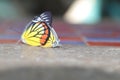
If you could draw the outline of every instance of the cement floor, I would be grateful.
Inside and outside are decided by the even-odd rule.
[[[63,45],[59,48],[48,48],[34,47],[22,44],[0,44],[0,80],[120,80],[120,48],[118,47],[91,47],[87,46],[71,45]]]

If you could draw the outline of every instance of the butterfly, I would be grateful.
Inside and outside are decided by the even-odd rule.
[[[60,46],[60,41],[58,37],[56,32],[55,31],[52,26],[52,16],[50,12],[47,11],[38,16],[34,17],[34,19],[30,22],[28,23],[26,27],[21,36],[21,41],[26,44],[33,46],[49,47],[56,47]]]

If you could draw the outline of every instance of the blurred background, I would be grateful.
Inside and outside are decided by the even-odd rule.
[[[52,1],[48,0],[0,0],[0,19],[6,19],[21,17],[29,16],[33,16],[38,15],[45,11],[51,11],[53,15],[53,16],[61,18],[68,22],[73,24],[88,23],[95,23],[100,21],[104,19],[110,19],[118,21],[120,20],[120,2],[119,0],[68,0],[50,0]]]
[[[4,39],[2,41],[5,39],[20,39],[20,35],[23,31],[27,23],[32,20],[33,17],[40,14],[45,11],[51,11],[51,12],[53,16],[53,25],[57,33],[60,38],[62,43],[71,44],[82,44],[80,43],[87,45],[100,45],[104,46],[106,42],[106,45],[115,45],[120,46],[120,29],[119,25],[120,19],[120,1],[118,0],[0,0],[0,25],[1,29],[0,33],[2,34],[6,34],[7,35],[2,35],[1,34],[0,39]],[[15,32],[19,32],[20,33],[15,33]],[[14,32],[11,31],[13,30]],[[19,35],[14,35],[17,34]]]
[[[62,17],[71,4],[72,4],[73,0],[68,0],[70,1],[64,0],[56,0],[58,1],[54,0],[50,1],[51,0],[0,0],[0,18],[6,18],[4,19],[8,18],[6,19],[11,18],[15,18],[19,17],[32,16],[32,17],[38,15],[40,15],[42,12],[47,11],[51,11],[53,15],[54,16],[59,17],[57,16]]]

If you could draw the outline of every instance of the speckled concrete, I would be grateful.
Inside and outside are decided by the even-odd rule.
[[[0,80],[119,80],[120,78],[120,47],[93,47],[74,45],[63,45],[59,48],[48,48],[34,47],[22,44],[0,44]]]

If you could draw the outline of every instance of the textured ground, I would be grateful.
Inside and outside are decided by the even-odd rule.
[[[92,47],[73,45],[62,45],[62,47],[58,48],[48,48],[34,47],[22,44],[0,44],[0,80],[118,80],[120,79],[119,75],[120,77],[120,48],[118,47]]]
[[[23,44],[15,44],[20,38],[21,33],[22,33],[25,26],[29,21],[28,18],[27,20],[5,21],[1,21],[0,24],[0,80],[120,80],[120,28],[120,24],[116,23],[106,22],[108,23],[102,23],[94,25],[71,25],[64,22],[57,20],[53,21],[53,25],[63,45],[59,48],[48,48],[34,47]]]

